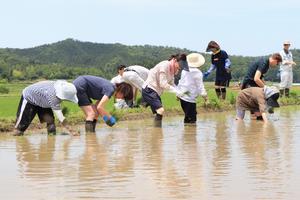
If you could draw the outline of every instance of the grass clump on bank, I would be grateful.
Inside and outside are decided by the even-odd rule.
[[[16,113],[22,90],[31,83],[26,83],[23,82],[19,83],[0,83],[0,87],[6,87],[10,92],[3,94],[0,93],[0,132],[13,130],[14,122],[15,124]],[[217,98],[214,88],[213,83],[205,83],[205,85],[208,95],[209,102],[206,104],[201,96],[197,100],[197,108],[199,112],[224,111],[232,110],[235,108],[236,98],[240,90],[234,86],[227,89],[227,96],[225,101]],[[107,105],[107,110],[119,120],[141,119],[152,116],[151,109],[142,107],[116,110],[113,105],[113,99],[112,97]],[[163,105],[165,109],[165,116],[183,114],[183,112],[179,101],[174,94],[166,92],[161,97]],[[84,115],[78,105],[73,103],[65,101],[61,103],[68,120],[72,124],[79,124],[84,122]],[[300,105],[300,86],[294,86],[291,91],[289,98],[284,97],[279,99],[279,103],[282,105]],[[35,119],[33,124],[37,124],[38,120]]]

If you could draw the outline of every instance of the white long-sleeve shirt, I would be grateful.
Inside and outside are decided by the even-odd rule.
[[[185,95],[179,98],[181,99],[188,102],[195,103],[198,96],[207,96],[207,93],[204,86],[203,81],[203,75],[201,71],[197,68],[191,68],[190,66],[189,71],[190,72],[183,70],[181,75],[181,79],[179,80],[178,89],[182,91],[187,91],[189,92],[188,95]]]

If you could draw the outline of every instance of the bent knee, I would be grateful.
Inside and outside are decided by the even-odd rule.
[[[156,112],[161,115],[163,115],[164,111],[164,108],[162,107],[158,109],[157,108]]]

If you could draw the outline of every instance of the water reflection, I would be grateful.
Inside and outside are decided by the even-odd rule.
[[[286,194],[281,190],[284,185],[284,179],[282,175],[285,171],[284,167],[281,166],[282,162],[282,158],[280,155],[280,146],[278,129],[275,128],[276,124],[272,123],[262,124],[256,121],[251,121],[250,124],[239,123],[237,131],[238,138],[242,152],[242,154],[245,158],[249,178],[253,183],[251,184],[252,190],[256,191],[254,198],[257,199],[264,199],[268,198],[273,199],[285,199]]]
[[[1,169],[9,168],[1,178],[0,199],[150,199],[275,199],[295,199],[300,193],[296,186],[300,183],[299,161],[300,151],[299,121],[300,113],[299,109],[288,109],[278,112],[279,120],[266,124],[256,121],[247,120],[239,122],[234,120],[234,113],[201,115],[196,125],[192,126],[183,126],[181,117],[165,119],[162,128],[152,128],[152,120],[121,123],[116,127],[99,129],[97,134],[90,134],[74,137],[59,135],[54,137],[38,134],[22,137],[0,137],[0,155]],[[8,188],[17,192],[4,193]]]

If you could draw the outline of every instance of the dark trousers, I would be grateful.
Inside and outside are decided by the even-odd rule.
[[[47,124],[48,133],[53,132],[55,132],[54,116],[53,112],[51,108],[43,108],[32,104],[28,102],[25,105],[23,96],[22,96],[19,103],[17,114],[17,121],[16,126],[15,128],[22,132],[24,132],[28,127],[29,126],[36,115],[37,114],[41,123],[46,122]],[[22,109],[22,105],[24,106]]]
[[[181,106],[185,114],[184,121],[184,123],[196,123],[197,119],[196,103],[192,103],[184,101],[185,100],[180,99]]]

